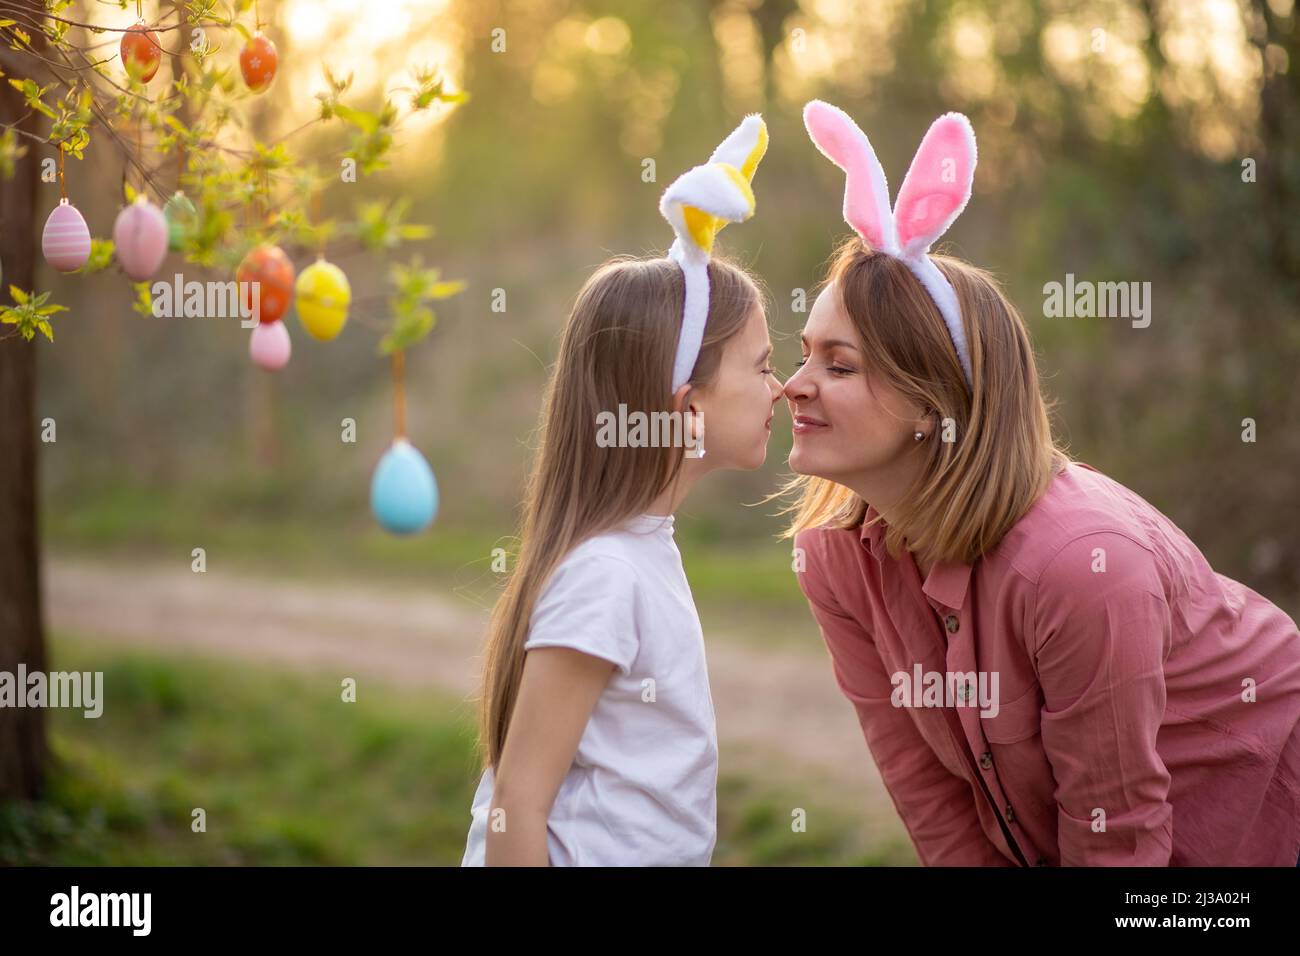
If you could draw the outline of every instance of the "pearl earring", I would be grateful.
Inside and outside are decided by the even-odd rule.
[[[914,440],[918,442],[922,441],[925,437],[923,432],[917,430],[914,434]]]

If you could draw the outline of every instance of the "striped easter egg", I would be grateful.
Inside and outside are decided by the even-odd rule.
[[[86,222],[78,210],[65,199],[61,199],[60,203],[52,210],[45,224],[42,239],[42,251],[45,259],[52,267],[62,272],[73,272],[85,265],[89,258],[91,250],[91,237]]]
[[[121,210],[116,219],[113,234],[116,254],[123,271],[136,282],[147,280],[157,271],[167,253],[169,236],[167,222],[161,210],[144,196],[137,196],[135,201]]]

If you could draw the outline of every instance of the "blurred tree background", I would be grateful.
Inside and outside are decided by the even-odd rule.
[[[280,74],[251,123],[265,140],[293,132],[317,114],[325,64],[374,108],[424,62],[473,95],[467,107],[404,125],[387,168],[326,192],[324,215],[347,215],[362,202],[409,202],[408,219],[437,229],[420,247],[467,291],[439,306],[439,327],[407,356],[408,431],[436,470],[443,500],[434,528],[415,539],[392,539],[375,528],[366,503],[369,475],[392,435],[390,386],[371,331],[355,320],[328,346],[310,340],[293,317],[294,360],[272,377],[249,364],[246,331],[228,320],[142,318],[117,270],[68,278],[44,269],[36,285],[64,305],[55,346],[40,340],[37,419],[54,418],[58,442],[41,445],[43,538],[58,561],[80,552],[159,558],[188,582],[191,548],[205,547],[211,568],[251,569],[284,600],[225,615],[251,592],[244,583],[185,590],[187,604],[170,605],[148,564],[124,564],[139,590],[73,562],[55,574],[56,662],[106,671],[110,705],[100,722],[55,714],[57,773],[43,805],[0,812],[0,862],[452,862],[460,856],[476,774],[459,685],[431,694],[363,694],[355,712],[339,711],[334,671],[323,684],[293,658],[339,615],[327,669],[383,657],[385,633],[409,644],[389,672],[400,675],[449,632],[475,630],[496,589],[492,548],[510,545],[545,377],[576,290],[595,266],[614,253],[664,254],[672,233],[656,211],[660,191],[753,110],[765,114],[772,145],[755,179],[758,215],[720,244],[767,283],[778,373],[788,375],[798,357],[796,291],[812,290],[840,236],[841,175],[819,157],[802,128],[801,105],[816,96],[842,106],[868,131],[895,186],[932,118],[953,109],[973,119],[981,151],[973,199],[944,246],[999,275],[1032,330],[1058,431],[1074,454],[1132,488],[1179,524],[1215,566],[1300,616],[1300,509],[1295,503],[1300,342],[1300,85],[1294,0],[622,0],[401,0],[364,6],[344,0],[262,0],[262,18],[280,50]],[[814,751],[833,730],[848,734],[822,750],[829,764],[868,763],[849,709],[798,714],[769,685],[831,693],[825,660],[812,659],[822,683],[801,685],[787,648],[821,651],[770,505],[751,507],[780,483],[791,438],[780,414],[763,470],[711,476],[679,512],[679,541],[707,631],[721,733],[778,736],[762,715],[790,724],[790,752]],[[776,761],[743,767],[724,740],[718,862],[906,862],[913,857],[886,795],[795,776],[790,793],[774,796]],[[233,651],[295,665],[292,677],[122,654],[92,641],[116,614],[178,649],[205,626]],[[1046,317],[1044,285],[1075,279],[1152,283],[1151,320]],[[470,612],[456,618],[373,591],[375,616],[291,583],[316,573],[419,581],[421,595],[452,594]],[[68,168],[69,193],[100,237],[119,206],[123,158],[103,143]],[[385,295],[389,263],[374,254],[331,249],[361,303]],[[810,838],[791,838],[788,809],[843,795],[855,810]],[[340,130],[315,126],[295,135],[295,151],[326,157],[340,148]],[[217,806],[218,841],[191,840],[188,812]],[[129,26],[133,4],[88,3],[88,16]],[[739,656],[722,636],[776,648],[775,657]],[[313,601],[323,607],[314,623],[294,623]],[[357,421],[357,444],[340,441],[347,418]],[[248,623],[284,611],[265,633]],[[445,651],[464,672],[463,642]]]
[[[806,99],[825,97],[857,117],[897,180],[931,118],[951,108],[971,116],[981,148],[973,200],[946,247],[1000,275],[1031,326],[1060,432],[1075,454],[1133,488],[1181,525],[1215,565],[1296,612],[1300,607],[1300,510],[1293,498],[1300,448],[1297,396],[1300,152],[1296,17],[1292,0],[882,0],[866,4],[835,0],[396,2],[363,10],[340,0],[285,0],[265,10],[281,48],[282,76],[262,107],[268,134],[289,130],[313,114],[322,60],[376,96],[396,83],[390,63],[428,60],[473,92],[473,105],[402,139],[392,168],[351,185],[359,199],[409,199],[411,219],[437,225],[430,247],[447,274],[468,279],[468,292],[444,306],[436,334],[410,358],[411,433],[435,467],[443,493],[442,514],[416,559],[480,560],[512,527],[543,382],[572,296],[589,271],[610,253],[662,254],[671,234],[655,208],[660,190],[751,110],[765,113],[773,144],[756,181],[759,214],[744,229],[728,230],[723,246],[768,282],[779,371],[792,370],[803,315],[792,311],[793,290],[815,285],[841,224],[838,173],[819,159],[800,125]],[[374,537],[364,503],[367,475],[389,439],[387,386],[364,330],[350,326],[332,347],[297,336],[294,362],[266,389],[235,324],[134,315],[126,282],[108,273],[80,281],[51,276],[41,284],[72,308],[57,348],[42,348],[40,415],[59,421],[59,441],[44,451],[44,503],[55,540],[150,540],[186,523],[273,529],[304,525],[347,546]],[[778,530],[778,521],[740,506],[771,490],[783,472],[789,429],[777,428],[763,472],[714,477],[687,503],[684,532],[700,541],[747,547]],[[1120,319],[1043,317],[1043,285],[1070,274],[1095,281],[1150,281],[1153,293],[1149,328]],[[73,164],[69,179],[92,224],[113,214],[117,162]],[[384,284],[382,267],[343,260],[360,299]],[[358,445],[338,441],[343,417],[359,421]],[[1257,442],[1242,441],[1243,418],[1257,422]],[[655,160],[657,182],[642,181],[643,159]],[[492,311],[494,290],[504,290],[505,311]]]

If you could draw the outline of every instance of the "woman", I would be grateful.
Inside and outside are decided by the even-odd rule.
[[[931,127],[890,214],[882,172],[861,131],[833,107],[812,103],[804,114],[815,143],[849,174],[844,215],[859,234],[839,251],[802,334],[804,361],[784,389],[795,421],[791,463],[800,495],[792,527],[801,583],[830,651],[835,677],[857,712],[869,748],[924,865],[1300,865],[1300,635],[1293,620],[1257,593],[1215,572],[1179,528],[1139,496],[1085,464],[1071,461],[1054,445],[1025,326],[988,274],[960,260],[926,253],[965,204],[974,167],[974,137],[951,113]],[[937,170],[956,170],[955,186]]]

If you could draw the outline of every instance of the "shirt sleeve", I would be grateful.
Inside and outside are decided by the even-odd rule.
[[[525,650],[543,647],[567,647],[609,661],[615,665],[623,676],[629,675],[639,650],[639,638],[636,626],[636,613],[639,591],[635,569],[624,559],[593,552],[574,551],[561,562],[543,590],[532,612]]]
[[[1171,616],[1152,553],[1140,544],[1118,532],[1096,532],[1078,538],[1059,551],[1040,576],[1034,602],[1034,653],[1044,700],[1041,725],[1042,742],[1055,776],[1060,861],[1063,866],[1168,866],[1171,856],[1173,816],[1168,798],[1170,775],[1155,745],[1167,702],[1163,666],[1170,650]]]
[[[854,707],[868,747],[923,866],[1015,866],[989,839],[981,824],[971,783],[951,773],[934,753],[907,712],[891,704],[893,685],[866,627],[839,606],[828,583],[829,569],[814,533],[805,531],[796,536],[796,548],[804,547],[805,567],[797,576],[830,653],[835,680]]]

